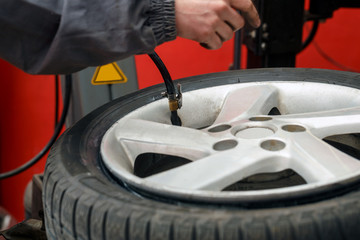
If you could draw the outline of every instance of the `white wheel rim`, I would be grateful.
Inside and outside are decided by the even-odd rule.
[[[128,184],[142,190],[168,197],[174,197],[187,200],[196,199],[204,201],[227,201],[257,199],[267,196],[290,196],[294,194],[304,193],[356,178],[360,175],[360,161],[325,143],[322,139],[329,136],[360,132],[360,90],[347,87],[327,84],[307,82],[255,82],[218,86],[183,93],[183,108],[178,112],[184,127],[171,126],[166,99],[155,101],[131,112],[116,122],[106,133],[101,144],[101,155],[107,169],[116,177]],[[242,179],[255,174],[281,171],[286,169],[292,169],[305,179],[307,183],[303,185],[274,189],[251,191],[221,191],[226,187]],[[133,175],[134,163],[137,156],[148,152],[182,157],[193,161],[188,164],[144,178]],[[276,106],[283,115],[267,116],[268,112]]]

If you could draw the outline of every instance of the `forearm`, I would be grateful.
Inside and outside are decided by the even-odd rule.
[[[88,66],[97,66],[127,57],[134,54],[150,52],[158,45],[166,41],[172,40],[176,37],[174,7],[174,1],[112,0],[68,0],[36,3],[37,0],[30,0],[32,4],[23,0],[0,0],[0,28],[5,30],[0,33],[3,42],[8,42],[8,46],[0,46],[0,56],[5,59],[28,72],[35,73],[67,73],[77,71]]]

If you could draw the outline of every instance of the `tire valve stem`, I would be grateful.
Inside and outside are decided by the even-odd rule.
[[[179,84],[177,85],[177,89],[175,89],[175,87],[169,72],[168,71],[165,65],[161,59],[157,54],[156,52],[153,52],[148,54],[157,67],[163,78],[166,88],[166,92],[161,94],[163,97],[167,97],[169,101],[169,106],[171,113],[171,121],[173,125],[180,126],[182,125],[181,120],[177,113],[177,110],[181,108],[182,104],[182,96],[181,85]]]
[[[169,108],[171,112],[171,120],[172,124],[177,126],[181,126],[182,124],[181,120],[176,111],[182,107],[182,93],[181,84],[177,84],[177,93],[169,94],[168,92],[164,92],[163,91],[162,96],[168,98]]]

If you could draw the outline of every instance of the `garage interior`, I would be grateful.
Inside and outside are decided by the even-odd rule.
[[[262,26],[256,30],[244,28],[239,35],[226,43],[220,50],[208,51],[192,41],[179,38],[172,42],[165,43],[155,49],[165,64],[174,80],[203,74],[230,71],[237,69],[285,67],[328,69],[360,73],[360,33],[357,25],[360,20],[360,5],[357,1],[321,0],[292,1],[280,0],[256,0],[256,4],[263,22]],[[63,105],[64,76],[36,75],[29,75],[0,59],[0,75],[2,87],[0,88],[1,108],[0,141],[0,173],[12,170],[23,164],[40,152],[52,136],[56,124],[59,120]],[[127,77],[127,83],[101,85],[97,86],[90,84],[96,68],[89,68],[77,73],[73,74],[73,90],[72,103],[66,125],[67,129],[88,113],[114,99],[157,84],[162,84],[163,80],[158,70],[147,55],[141,55],[118,62],[119,67]],[[32,216],[31,207],[38,209],[41,198],[26,197],[33,199],[32,206],[25,206],[26,190],[29,183],[33,181],[33,191],[41,190],[41,183],[47,157],[47,153],[41,160],[27,170],[12,177],[0,180],[0,207],[12,216],[13,221],[7,226],[24,221],[26,216]],[[314,34],[313,38],[309,40],[308,36]]]

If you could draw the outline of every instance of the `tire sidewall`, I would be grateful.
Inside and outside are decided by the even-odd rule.
[[[233,222],[240,225],[235,228],[242,228],[242,234],[249,234],[246,229],[253,231],[247,224],[259,224],[259,226],[268,226],[267,231],[273,231],[269,226],[286,219],[292,222],[300,223],[309,216],[311,220],[316,223],[324,216],[331,215],[331,218],[341,218],[350,206],[356,214],[360,214],[359,200],[360,196],[357,186],[352,186],[352,190],[333,198],[324,199],[319,201],[315,199],[303,204],[293,200],[291,205],[271,207],[264,205],[249,208],[245,205],[220,206],[197,203],[181,203],[174,201],[164,201],[155,197],[147,198],[131,191],[109,177],[100,164],[100,156],[99,151],[102,138],[107,130],[119,119],[135,109],[162,98],[161,94],[164,90],[164,85],[160,84],[117,99],[97,109],[82,119],[70,129],[65,132],[55,144],[49,155],[45,172],[43,200],[44,204],[47,228],[55,228],[55,224],[64,221],[63,213],[58,213],[59,219],[56,219],[58,209],[54,205],[62,205],[67,196],[77,199],[77,207],[81,205],[91,205],[92,213],[102,211],[107,213],[107,219],[113,213],[122,213],[129,218],[125,221],[131,221],[132,216],[142,216],[146,219],[168,219],[171,223],[188,221],[190,225],[196,226],[207,223],[216,225],[217,236],[225,236],[224,230],[232,226]],[[259,81],[307,81],[341,85],[359,89],[360,74],[326,70],[304,69],[256,69],[252,70],[235,71],[197,76],[178,80],[182,85],[183,92],[221,85]],[[279,232],[292,227],[293,235],[300,234],[297,227],[284,225],[284,228],[279,227]],[[59,231],[50,231],[49,236],[57,235]],[[57,191],[61,192],[57,198]],[[339,219],[339,226],[343,220]],[[94,206],[99,206],[96,211]],[[275,236],[272,232],[269,236]],[[67,224],[62,224],[65,228]]]

